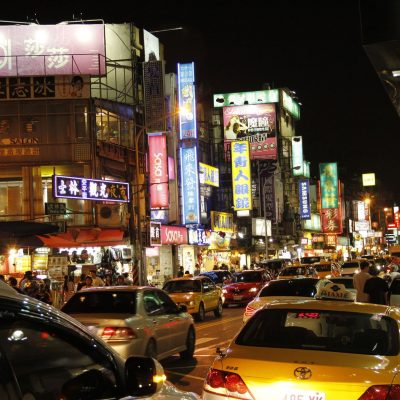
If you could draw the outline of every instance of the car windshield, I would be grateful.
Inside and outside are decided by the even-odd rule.
[[[239,345],[257,347],[301,349],[375,355],[397,355],[399,351],[399,334],[396,321],[380,314],[373,314],[312,309],[265,309],[256,313],[244,327],[234,342]]]
[[[63,306],[62,311],[68,314],[84,314],[88,313],[95,314],[101,314],[105,313],[110,314],[136,314],[136,291],[108,291],[87,292],[83,291],[77,293]]]
[[[311,297],[315,297],[317,291],[315,286],[318,281],[317,279],[298,279],[280,280],[272,281],[267,285],[260,291],[259,297],[274,296],[292,296]]]
[[[170,281],[165,284],[163,288],[167,293],[182,293],[197,292],[201,292],[201,282],[198,280],[187,280],[183,279],[183,280]]]
[[[229,275],[225,272],[219,271],[217,272],[209,272],[199,274],[202,276],[206,276],[212,280],[216,283],[222,283],[227,279],[229,279]]]
[[[313,256],[315,257],[302,257],[301,259],[301,263],[304,264],[311,264],[322,261],[321,260],[321,257],[317,256]]]
[[[234,275],[234,280],[236,283],[245,282],[259,282],[262,280],[262,276],[260,272],[253,271],[251,272],[243,273],[239,273]]]

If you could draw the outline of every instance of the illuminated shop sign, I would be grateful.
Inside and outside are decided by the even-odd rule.
[[[105,24],[70,24],[42,25],[30,24],[28,25],[8,25],[0,26],[1,47],[0,70],[0,76],[4,77],[25,76],[70,75],[78,74],[93,75],[105,75],[105,45],[104,41],[105,33]]]
[[[320,177],[321,198],[322,208],[325,209],[334,208],[338,208],[338,180],[337,163],[319,163]]]
[[[299,119],[300,119],[300,107],[298,103],[290,96],[284,91],[282,91],[282,100],[283,108],[285,108],[294,118]]]
[[[168,183],[169,179],[168,172],[168,161],[167,152],[166,135],[162,134],[149,134],[148,138],[149,150],[149,169],[150,197],[150,208],[169,208],[169,196]]]
[[[219,169],[203,163],[199,163],[199,169],[200,177],[199,175],[200,183],[203,184],[219,187]]]
[[[275,103],[279,102],[279,89],[271,89],[273,90],[268,90],[245,92],[234,93],[220,94],[215,94],[213,97],[214,107],[220,107],[229,106],[233,104],[238,105],[250,104],[248,105],[267,103]]]
[[[296,176],[303,176],[304,174],[304,169],[303,150],[302,137],[300,136],[296,136],[292,138],[292,155],[293,175]],[[297,167],[301,167],[297,169],[294,168]]]
[[[111,202],[129,202],[129,195],[130,191],[129,187],[129,183],[115,181],[90,179],[79,177],[74,177],[55,175],[53,177],[53,190],[55,198],[68,198],[82,200],[104,201]]]
[[[182,198],[182,208],[183,222],[185,225],[190,224],[200,224],[200,214],[199,191],[197,151],[197,147],[193,147],[180,148],[181,168],[181,176]]]
[[[161,244],[164,245],[173,245],[173,244],[177,245],[186,244],[188,243],[187,232],[187,227],[169,226],[162,225],[161,228]]]
[[[150,245],[153,246],[161,246],[161,222],[150,221]]]
[[[231,148],[232,156],[232,174],[233,192],[234,210],[252,210],[251,176],[249,152],[249,142],[245,141],[234,141]]]
[[[199,228],[195,229],[191,228],[188,228],[188,240],[190,245],[197,245],[201,246],[210,245],[211,243],[211,232],[212,231]]]
[[[178,62],[178,85],[179,107],[180,135],[180,139],[193,139],[197,138],[196,123],[196,113],[194,77],[194,63],[180,64]]]
[[[363,175],[362,173],[362,178],[363,186],[375,186],[375,173],[364,173]]]
[[[211,211],[210,213],[211,225],[211,229],[214,231],[219,232],[234,233],[233,214],[231,213],[219,212],[215,211]]]
[[[300,179],[299,182],[299,191],[300,213],[300,219],[305,220],[311,219],[310,201],[309,188],[309,183],[308,179]]]

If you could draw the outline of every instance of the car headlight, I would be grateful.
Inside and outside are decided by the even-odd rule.
[[[253,293],[258,291],[258,289],[256,288],[252,288],[248,290],[250,291],[249,292]]]
[[[195,305],[195,301],[192,300],[187,303],[189,306],[194,306]]]
[[[228,293],[229,292],[225,289],[223,289],[222,292],[224,294]]]

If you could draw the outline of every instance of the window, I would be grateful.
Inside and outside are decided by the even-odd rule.
[[[9,364],[21,389],[23,398],[33,398],[37,400],[47,400],[65,398],[79,398],[80,393],[75,392],[79,389],[78,381],[85,381],[85,389],[89,391],[87,398],[106,399],[118,397],[118,393],[115,366],[105,352],[82,333],[66,327],[67,323],[61,328],[48,322],[36,321],[9,313],[0,318],[0,360],[4,361],[4,357]],[[10,383],[3,386],[0,382],[0,394],[3,392],[10,393]]]
[[[149,291],[145,291],[143,296],[144,304],[145,309],[147,313],[151,315],[158,314],[158,315],[162,314],[177,313],[178,309],[176,305],[169,297],[169,296],[161,291]]]
[[[197,292],[201,292],[201,282],[198,280],[180,280],[178,281],[170,281],[165,284],[163,290],[164,290],[168,293],[182,293]]]

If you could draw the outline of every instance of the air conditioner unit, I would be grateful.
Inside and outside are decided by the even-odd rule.
[[[97,225],[100,227],[119,227],[123,226],[123,221],[122,219],[123,215],[122,208],[120,204],[111,204],[113,205],[105,204],[96,204],[96,213]]]

